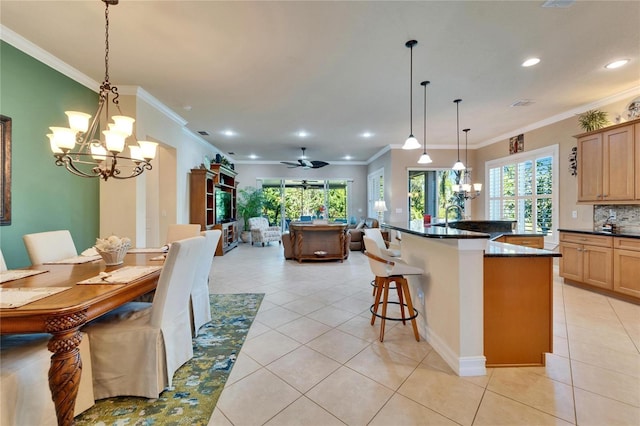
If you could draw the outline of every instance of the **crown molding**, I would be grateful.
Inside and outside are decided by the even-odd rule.
[[[70,65],[51,54],[45,50],[11,30],[5,26],[0,24],[0,38],[4,41],[18,49],[37,60],[90,89],[97,93],[99,92],[100,83],[94,80]]]

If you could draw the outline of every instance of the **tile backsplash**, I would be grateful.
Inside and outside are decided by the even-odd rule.
[[[594,208],[594,229],[600,229],[610,216],[612,211],[617,218],[610,221],[618,226],[619,231],[625,232],[640,233],[640,205],[596,205]]]

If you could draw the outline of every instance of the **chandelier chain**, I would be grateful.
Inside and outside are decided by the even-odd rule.
[[[109,3],[104,3],[106,4],[105,11],[105,82],[109,82]]]

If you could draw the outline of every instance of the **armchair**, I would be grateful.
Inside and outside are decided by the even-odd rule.
[[[253,246],[254,242],[262,243],[262,246],[272,241],[276,241],[281,245],[282,239],[282,233],[280,227],[276,226],[269,226],[268,220],[263,217],[253,217],[248,220],[252,240],[251,243]]]

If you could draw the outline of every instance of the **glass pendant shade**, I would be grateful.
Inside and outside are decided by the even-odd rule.
[[[459,160],[453,165],[452,169],[456,171],[461,171],[466,169],[465,165]]]
[[[428,164],[432,162],[432,160],[430,156],[425,151],[420,157],[418,161],[419,164]]]
[[[47,133],[47,137],[49,138],[50,147],[53,153],[56,154],[62,154],[63,152],[56,144],[54,140],[54,134],[52,133],[48,134]]]
[[[63,151],[70,150],[74,148],[76,144],[76,132],[69,128],[55,127],[49,127],[53,134],[52,140],[56,147]]]
[[[147,160],[154,159],[156,155],[156,152],[158,143],[147,141],[138,141],[138,145],[140,146],[142,154],[142,158],[146,159]]]
[[[411,134],[406,140],[403,146],[402,145],[402,149],[407,150],[411,150],[420,148],[421,146],[417,139]]]
[[[111,152],[119,153],[123,151],[125,144],[126,134],[115,130],[107,130],[102,132],[105,136],[105,142],[107,150]]]
[[[112,119],[114,123],[113,129],[125,134],[128,138],[133,132],[133,123],[136,121],[133,118],[125,116],[113,116]]]
[[[480,183],[475,183],[474,182],[473,187],[476,192],[480,192],[482,189],[482,184]]]
[[[142,161],[145,159],[142,155],[142,151],[140,147],[141,146],[135,146],[131,145],[129,146],[131,158],[138,161]]]
[[[105,160],[107,155],[107,151],[102,145],[96,144],[92,144],[90,148],[90,150],[92,158],[98,161],[103,161]]]
[[[84,113],[75,111],[66,111],[65,113],[68,117],[69,127],[75,131],[84,133],[88,130],[89,126],[89,121],[92,115]]]

